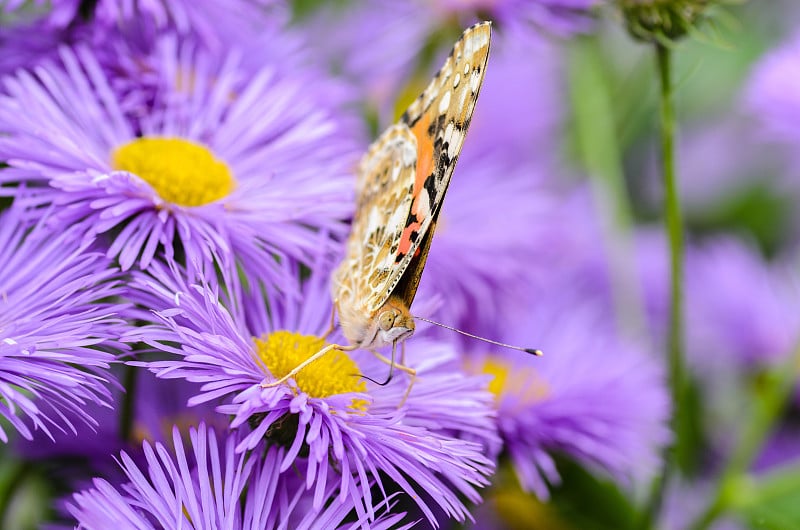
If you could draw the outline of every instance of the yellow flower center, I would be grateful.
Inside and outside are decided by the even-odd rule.
[[[521,396],[524,402],[531,403],[545,400],[549,395],[549,386],[533,368],[513,366],[503,359],[498,357],[487,357],[482,365],[470,371],[484,373],[494,376],[489,385],[488,389],[499,399],[502,395],[513,394]]]
[[[486,493],[485,499],[493,509],[507,530],[524,530],[532,528],[554,530],[566,530],[571,527],[562,519],[561,514],[548,503],[544,503],[528,492],[523,491],[513,469],[509,467],[508,462],[502,462],[493,479],[493,488]]]
[[[293,377],[298,388],[310,397],[321,398],[340,394],[366,391],[366,383],[357,376],[360,372],[358,366],[347,354],[338,350],[333,350],[314,361]],[[259,357],[271,374],[277,379],[286,375],[293,369],[319,351],[325,346],[325,339],[312,335],[304,335],[282,330],[254,339]],[[350,407],[356,410],[365,411],[367,403],[363,400],[353,400]]]
[[[214,157],[211,151],[206,147],[181,138],[143,137],[134,140],[116,149],[112,155],[112,164],[115,169],[131,172],[144,180],[153,187],[162,199],[173,204],[190,207],[205,205],[227,196],[235,188],[235,181],[230,170],[226,164]]]

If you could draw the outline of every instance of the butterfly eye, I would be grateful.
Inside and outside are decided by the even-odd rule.
[[[396,312],[393,310],[386,310],[381,313],[379,317],[379,325],[382,330],[387,331],[391,329],[394,325],[396,318]]]

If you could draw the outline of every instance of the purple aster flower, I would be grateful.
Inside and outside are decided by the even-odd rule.
[[[541,178],[546,177],[550,181],[567,173],[560,155],[567,118],[565,59],[560,48],[553,43],[544,40],[526,41],[514,31],[498,31],[493,34],[491,53],[487,73],[459,163],[459,168],[472,164],[479,164],[488,153],[505,158],[510,168],[523,164],[535,167]]]
[[[44,10],[47,4],[46,0],[32,0],[28,1],[24,0],[3,0],[0,4],[0,13],[3,17],[2,22],[7,24],[8,15],[25,16],[29,16],[31,12],[35,14]]]
[[[752,120],[746,120],[741,114],[725,109],[727,116],[707,118],[682,128],[677,150],[680,154],[678,173],[681,202],[690,218],[698,219],[702,222],[719,207],[757,187],[768,187],[775,193],[784,193],[796,187],[786,180],[781,181],[780,175],[785,171],[785,163],[779,146],[766,144],[758,139],[759,133],[754,130]],[[658,153],[652,150],[643,161],[643,167],[634,169],[632,173],[641,172],[641,189],[640,206],[647,210],[659,210],[663,200],[663,184]]]
[[[523,488],[534,493],[541,499],[548,499],[548,484],[559,484],[560,478],[551,454],[556,451],[565,454],[591,469],[604,471],[626,486],[647,479],[658,467],[661,449],[670,439],[668,424],[670,405],[663,369],[651,355],[617,337],[609,323],[608,310],[605,304],[588,298],[577,289],[557,287],[548,291],[538,290],[527,311],[518,315],[516,342],[521,338],[535,342],[546,354],[534,359],[515,352],[510,355],[471,355],[468,361],[471,370],[495,375],[490,388],[496,396],[497,420],[504,446]]]
[[[108,260],[78,244],[75,234],[69,231],[55,236],[37,226],[29,231],[30,225],[21,220],[23,213],[16,208],[0,215],[0,415],[26,439],[33,439],[31,427],[42,430],[52,440],[54,431],[76,431],[75,419],[93,428],[99,423],[84,411],[89,405],[109,406],[111,395],[109,388],[114,382],[108,367],[121,345],[115,341],[124,332],[124,322],[116,316],[123,306],[101,301],[119,295],[121,290],[116,271],[110,268]],[[7,432],[0,425],[0,440],[8,442]]]
[[[486,157],[481,163],[460,165],[442,209],[420,286],[420,294],[442,299],[435,318],[447,324],[490,337],[497,336],[505,329],[509,311],[519,310],[525,301],[519,293],[528,294],[535,279],[541,255],[540,243],[547,240],[556,203],[553,195],[535,183],[534,169],[527,167],[508,168],[502,157]]]
[[[765,135],[771,139],[787,143],[791,146],[797,146],[800,141],[800,35],[797,35],[781,46],[769,53],[758,63],[752,73],[745,94],[745,104],[760,124]]]
[[[690,251],[687,260],[687,339],[689,354],[694,361],[708,368],[734,364],[742,366],[781,362],[796,347],[800,338],[800,279],[795,272],[795,264],[781,262],[769,263],[752,248],[732,238],[713,241]]]
[[[186,402],[196,392],[196,385],[182,381],[166,381],[157,378],[149,371],[134,367],[128,367],[139,372],[127,381],[125,392],[115,390],[110,406],[91,403],[81,408],[86,414],[96,420],[97,426],[77,425],[77,434],[58,432],[53,433],[53,443],[18,440],[14,447],[15,452],[30,460],[45,460],[53,458],[68,458],[78,462],[79,470],[67,464],[57,471],[71,483],[77,480],[87,479],[87,468],[107,476],[117,471],[113,458],[120,450],[129,449],[133,458],[140,457],[138,449],[143,441],[156,442],[167,442],[171,439],[173,427],[178,426],[185,436],[189,427],[203,423],[222,429],[227,427],[228,421],[214,411],[214,402],[187,409]],[[129,425],[122,425],[121,419],[127,395],[131,398]]]
[[[173,31],[181,35],[194,35],[209,48],[221,51],[232,43],[241,42],[250,38],[256,38],[260,32],[273,25],[275,18],[279,17],[285,21],[288,17],[288,11],[282,3],[274,0],[236,0],[224,2],[213,0],[156,0],[144,2],[131,2],[127,0],[99,0],[96,4],[92,16],[95,23],[110,26],[116,25],[122,28],[142,24],[143,17],[157,30]]]
[[[797,92],[800,88],[800,33],[768,53],[756,64],[744,89],[742,98],[744,108],[750,119],[750,135],[744,145],[754,144],[758,150],[758,160],[768,160],[774,167],[768,167],[785,178],[778,185],[789,190],[795,198],[800,190],[796,176],[800,170],[800,158],[798,148],[800,144],[800,97]],[[732,158],[729,152],[725,158]]]
[[[669,484],[665,495],[664,506],[662,511],[660,528],[679,530],[689,530],[696,519],[701,515],[713,498],[713,484],[707,479],[700,479],[690,482],[683,480],[676,480]],[[709,530],[742,530],[748,528],[731,517],[724,514],[708,526]]]
[[[11,166],[0,171],[0,183],[22,182],[37,194],[31,203],[59,205],[58,224],[80,224],[87,235],[114,234],[107,255],[118,258],[123,269],[129,269],[137,259],[145,269],[161,251],[169,258],[179,243],[188,263],[199,263],[213,253],[228,261],[235,256],[247,272],[268,268],[279,257],[306,258],[317,246],[316,229],[324,228],[338,234],[345,230],[341,220],[352,210],[351,141],[347,128],[327,103],[324,78],[311,83],[308,75],[276,76],[274,65],[266,64],[257,72],[239,68],[240,55],[235,49],[222,58],[205,52],[189,43],[165,36],[156,46],[160,104],[136,119],[129,118],[92,51],[84,47],[61,50],[61,64],[51,64],[4,79],[7,96],[0,97],[0,156]],[[0,192],[15,194],[14,188],[0,188]]]
[[[308,36],[309,45],[330,65],[332,71],[337,72],[359,95],[357,99],[371,111],[377,111],[380,125],[386,125],[394,120],[394,108],[398,96],[406,87],[417,65],[418,57],[428,36],[434,30],[437,20],[429,16],[416,2],[373,1],[358,0],[345,5],[325,6],[317,11],[307,20],[301,21],[301,27]]]
[[[521,28],[528,32],[532,29],[559,36],[569,36],[579,32],[584,32],[591,28],[592,10],[601,4],[601,0],[434,0],[438,9],[448,12],[463,14],[479,13],[482,17],[487,13],[501,24],[514,28]]]
[[[45,16],[32,16],[39,13],[38,8],[35,12],[13,17],[11,22],[0,23],[0,48],[3,52],[0,56],[0,75],[8,74],[20,68],[29,68],[48,58],[53,58],[59,46],[71,40],[73,32],[66,27],[66,21],[62,24],[51,24],[50,18]],[[2,18],[2,6],[0,6],[0,18]]]
[[[367,521],[345,522],[352,509],[352,504],[333,503],[320,510],[309,510],[302,482],[290,473],[281,477],[276,452],[269,452],[263,460],[258,453],[239,453],[235,452],[236,436],[231,434],[219,440],[214,431],[201,424],[197,430],[191,429],[189,448],[185,446],[177,429],[173,431],[174,454],[161,443],[143,445],[147,467],[139,467],[126,453],[122,452],[120,464],[130,482],[116,487],[104,479],[95,479],[92,488],[75,494],[66,508],[77,521],[80,529],[145,529],[189,527],[197,529],[252,529],[295,528],[299,529],[358,528]],[[375,529],[396,528],[405,514],[383,516],[369,526]],[[325,492],[328,499],[336,493],[330,490]]]
[[[260,386],[286,374],[329,342],[343,344],[338,330],[323,338],[329,324],[332,309],[326,277],[317,269],[303,287],[301,296],[251,296],[231,310],[219,302],[220,287],[186,285],[180,277],[154,265],[149,275],[139,274],[136,279],[142,305],[156,309],[160,323],[141,329],[138,338],[151,346],[176,355],[176,360],[142,363],[163,378],[181,378],[204,384],[189,405],[228,396],[230,402],[217,410],[234,416],[232,427],[252,427],[237,449],[252,450],[266,439],[272,451],[281,451],[280,472],[290,472],[293,466],[306,467],[306,487],[314,490],[314,508],[321,508],[329,484],[337,484],[340,500],[351,499],[360,517],[374,518],[375,499],[367,484],[373,480],[384,490],[387,476],[412,497],[433,526],[437,524],[428,501],[459,521],[469,517],[464,501],[479,502],[477,488],[485,485],[494,466],[483,454],[486,446],[496,441],[489,394],[482,390],[485,377],[470,377],[452,369],[455,360],[450,346],[417,338],[407,347],[406,362],[417,370],[417,378],[409,390],[410,381],[401,374],[382,386],[360,377],[361,373],[383,380],[390,368],[367,352],[330,352],[283,384],[267,388]],[[421,497],[422,491],[431,496],[430,502]],[[337,472],[329,470],[328,461],[333,462]]]

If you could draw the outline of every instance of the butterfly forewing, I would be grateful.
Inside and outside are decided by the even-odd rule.
[[[441,69],[418,99],[411,104],[398,123],[389,128],[372,145],[360,163],[357,188],[358,200],[345,258],[333,276],[333,295],[337,303],[342,328],[350,342],[358,342],[360,330],[365,329],[392,294],[399,294],[408,306],[413,300],[432,234],[428,233],[435,221],[459,155],[483,79],[488,55],[491,29],[489,23],[480,23],[466,30]],[[396,291],[402,277],[403,285]]]
[[[418,148],[416,174],[412,192],[413,200],[405,224],[395,260],[398,265],[391,276],[388,289],[391,294],[403,277],[407,304],[411,305],[421,274],[421,270],[405,274],[409,266],[423,267],[427,253],[426,247],[421,257],[417,251],[424,240],[429,246],[432,235],[428,233],[439,211],[461,150],[483,80],[490,46],[491,24],[485,21],[466,30],[437,74],[417,100],[411,104],[400,120],[411,129],[417,141]]]

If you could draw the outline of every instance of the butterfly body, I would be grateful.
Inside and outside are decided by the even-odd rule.
[[[404,340],[413,334],[415,327],[409,308],[415,296],[428,253],[439,212],[465,137],[483,79],[488,56],[491,31],[490,23],[484,22],[473,26],[465,31],[443,66],[420,96],[410,105],[397,124],[391,126],[371,145],[358,166],[356,211],[344,259],[332,276],[332,293],[343,333],[353,347],[372,349]]]

